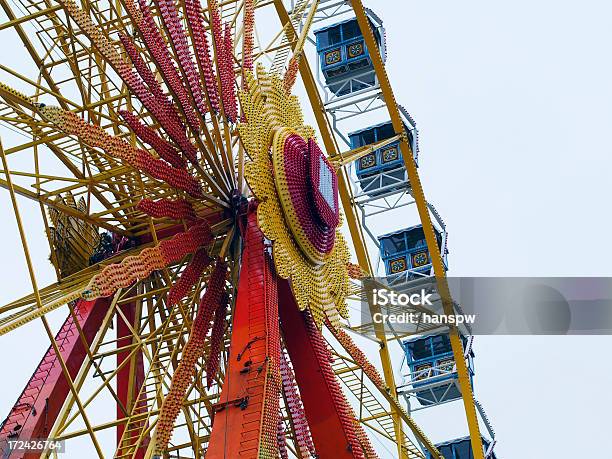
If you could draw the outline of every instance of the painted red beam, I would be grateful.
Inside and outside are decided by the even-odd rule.
[[[286,348],[290,357],[314,444],[316,452],[320,458],[352,459],[365,457],[355,431],[355,421],[350,408],[335,377],[330,361],[330,355],[320,331],[316,327],[308,312],[300,312],[288,282],[284,280],[279,280],[279,311],[281,326]]]
[[[127,362],[117,373],[117,395],[121,404],[117,403],[117,419],[123,419],[133,411],[136,415],[147,411],[147,398],[139,398],[140,390],[144,382],[144,367],[142,351],[138,351],[133,356],[134,362]],[[137,327],[135,323],[136,303],[121,304],[120,308],[125,318],[117,316],[117,348],[122,350],[117,353],[117,368],[129,357],[132,350],[130,346],[134,344],[133,334],[126,322],[126,319],[132,327]],[[126,424],[117,424],[117,445],[126,446],[135,444],[141,430],[133,427],[140,427],[147,422],[143,420],[136,424],[130,426],[133,431],[130,438],[121,443]],[[143,459],[149,440],[148,435],[133,456],[134,459]],[[134,379],[130,381],[131,366],[135,364]],[[139,405],[134,409],[135,402]]]
[[[6,450],[8,440],[46,439],[56,420],[70,391],[69,384],[65,377],[54,349],[50,346],[25,388],[5,420],[0,431],[0,448],[3,453],[3,458],[30,458],[39,457],[39,454],[14,453],[9,456]],[[71,313],[55,337],[61,356],[66,363],[69,374],[74,380],[87,355]],[[87,344],[91,344],[101,325],[110,305],[110,298],[104,298],[93,301],[78,300],[74,307],[75,315],[82,330]]]
[[[231,351],[219,402],[213,406],[214,414],[213,427],[206,458],[211,459],[278,457],[277,433],[279,417],[280,395],[280,341],[278,319],[278,305],[276,277],[271,268],[269,258],[265,251],[263,235],[256,224],[256,213],[252,211],[249,215],[236,304],[232,324]]]

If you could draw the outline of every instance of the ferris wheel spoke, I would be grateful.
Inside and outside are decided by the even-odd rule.
[[[95,44],[108,63],[112,65],[128,85],[134,88],[145,106],[153,107],[154,101],[147,102],[149,94],[133,72],[127,68],[125,63],[119,56],[104,36],[95,29],[89,16],[77,7],[72,0],[61,2],[82,29]],[[228,189],[222,190],[219,185],[224,184],[224,176],[216,169],[216,180],[198,165],[195,156],[190,156],[194,166],[213,190],[228,200]],[[184,89],[179,90],[177,75],[168,75],[168,71],[161,74],[165,77],[165,81],[181,99],[180,107],[184,110],[188,105],[185,99]],[[160,44],[164,42],[160,38],[157,44],[148,43],[149,51],[160,51],[165,50],[165,45]],[[144,18],[149,18],[149,32],[158,31],[148,10],[144,10]],[[168,54],[162,54],[157,58],[166,63],[164,68],[173,69],[172,73],[176,71],[170,63]],[[195,122],[188,113],[183,112],[196,132],[200,129],[193,126]],[[209,164],[215,171],[216,163],[208,155]],[[200,137],[195,135],[196,142],[201,143]],[[160,111],[158,117],[161,121],[163,117]],[[205,147],[201,149],[206,153]],[[190,142],[186,138],[184,142]]]
[[[82,193],[89,193],[103,206],[112,210],[112,214],[118,221],[123,222],[126,218],[116,210],[100,189],[104,186],[103,179],[110,179],[107,174],[102,174],[98,177],[89,177],[79,172],[71,161],[64,154],[55,154],[71,173],[72,176],[47,175],[34,171],[12,172],[12,175],[30,178],[39,183],[31,184],[39,193],[15,184],[15,191],[22,196],[44,204],[47,208],[56,208],[67,214],[109,230],[114,228],[101,220],[93,223],[90,216],[64,206],[56,199],[63,191],[78,190]],[[52,191],[44,189],[48,183],[62,183],[62,182],[75,184]],[[107,190],[118,197],[114,182]],[[52,142],[46,145],[55,153],[59,151]],[[7,188],[6,180],[0,179],[0,186]],[[15,153],[19,150],[9,149],[4,154]],[[117,232],[123,232],[122,228],[117,228]],[[38,145],[32,145],[36,149]],[[91,186],[92,182],[96,185]],[[120,172],[119,168],[116,173]]]
[[[217,157],[213,143],[211,142],[203,116],[203,107],[200,103],[198,113],[200,116],[200,126],[203,130],[205,135],[206,146],[202,143],[202,139],[197,135],[194,136],[205,158],[212,169],[219,183],[224,183],[229,187],[228,177],[221,172],[223,168]],[[140,29],[149,52],[154,56],[160,45],[164,41],[159,38],[155,39],[155,33],[152,37],[146,32],[143,31],[141,25]],[[167,72],[162,71],[162,75],[167,85],[170,85],[174,77],[167,73],[173,70],[167,70]],[[160,66],[160,60],[166,62],[165,67],[170,69],[168,55],[157,57],[157,65]],[[150,18],[147,24],[149,28],[147,32],[152,33],[157,27]],[[184,61],[192,60],[186,56],[182,56]],[[226,194],[230,192],[227,186],[224,190]],[[179,35],[177,31],[174,35],[176,40]],[[145,18],[149,18],[147,9]],[[192,83],[195,84],[192,77]],[[210,116],[214,119],[214,115]]]
[[[43,140],[47,141],[47,145],[56,155],[73,175],[73,177],[65,177],[65,181],[78,183],[51,191],[44,190],[38,185],[34,184],[42,193],[36,193],[16,185],[16,190],[18,194],[40,202],[48,207],[57,208],[74,217],[87,221],[91,219],[91,215],[82,213],[62,206],[57,200],[62,193],[74,191],[91,194],[102,205],[109,210],[118,223],[122,223],[126,220],[126,216],[121,214],[119,209],[112,205],[103,192],[108,191],[116,198],[126,194],[117,189],[122,184],[121,176],[130,171],[129,168],[115,167],[112,172],[106,171],[104,166],[97,162],[100,173],[93,175],[91,169],[87,166],[87,176],[78,171],[72,161],[67,158],[63,153],[68,146],[64,142],[61,148],[51,143],[57,139],[63,137],[67,134],[51,136],[42,133]],[[17,174],[26,177],[32,177],[44,186],[48,183],[56,182],[60,184],[63,177],[57,176],[47,176],[35,171],[31,173],[25,172]],[[100,227],[127,235],[129,233],[116,226],[112,226],[103,220],[97,220],[94,224]],[[20,103],[34,108],[28,97],[18,94]],[[9,154],[15,153],[25,146],[18,149],[7,149],[4,153]],[[36,122],[33,117],[29,117],[28,125],[34,126]],[[36,136],[39,129],[32,131],[32,135]],[[131,180],[125,179],[124,184],[130,184]],[[37,144],[33,143],[28,146],[36,148]],[[21,111],[20,117],[27,116]],[[6,187],[6,181],[1,182]],[[95,151],[89,150],[92,155]],[[220,204],[219,200],[213,202]]]
[[[58,298],[54,285],[43,289],[40,297],[42,302],[41,307],[34,304],[28,306],[28,302],[35,302],[34,294],[28,297],[3,307],[1,311],[9,313],[0,319],[0,335],[7,333],[65,305],[69,302],[78,299],[96,283],[104,271],[116,266],[127,259],[135,259],[131,252],[123,253],[119,263],[102,266],[98,266],[97,271],[93,268],[87,268],[70,279],[67,279],[63,286],[73,281],[76,285],[67,291],[62,289],[62,295]],[[224,254],[232,240],[234,232],[230,229],[229,233],[225,236],[220,251]],[[168,282],[173,282],[177,280],[167,277]],[[219,228],[219,224],[213,226],[213,231]],[[133,284],[128,291],[132,288],[137,284]],[[179,238],[186,237],[179,234]],[[102,285],[106,285],[102,279]],[[13,309],[19,309],[16,313]],[[89,280],[83,282],[84,278]]]

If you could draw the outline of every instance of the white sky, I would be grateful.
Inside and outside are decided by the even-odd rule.
[[[610,224],[607,201],[612,160],[608,137],[612,123],[612,69],[607,58],[612,37],[610,20],[612,9],[610,2],[590,0],[580,2],[551,0],[496,2],[480,0],[454,1],[376,1],[376,11],[386,22],[389,51],[388,69],[398,100],[415,116],[421,132],[420,172],[428,199],[435,204],[449,227],[450,275],[525,276],[611,276],[610,249],[603,230]],[[570,458],[598,456],[609,435],[603,431],[612,405],[612,372],[602,365],[603,350],[612,344],[611,337],[475,337],[475,392],[492,419],[499,441],[497,455],[502,458]],[[434,440],[442,440],[444,432],[435,432]]]
[[[420,173],[428,199],[435,204],[449,227],[450,275],[523,276],[611,276],[610,250],[604,229],[610,225],[607,199],[612,161],[608,137],[612,123],[612,68],[609,62],[609,45],[612,41],[612,5],[604,0],[573,2],[561,0],[494,2],[481,0],[453,1],[388,0],[369,3],[386,24],[389,56],[387,68],[398,99],[416,119],[421,133]],[[498,438],[497,456],[503,459],[567,458],[601,456],[601,445],[607,443],[612,379],[604,349],[612,343],[611,337],[477,337],[475,391],[493,422]],[[39,321],[1,339],[3,370],[0,416],[8,412],[48,344]],[[29,282],[7,193],[0,193],[0,213],[5,217],[0,229],[4,262],[0,264],[1,305],[29,291]],[[432,408],[417,418],[436,442],[467,434],[455,406]],[[53,281],[36,206],[20,200],[41,286]],[[21,49],[4,54],[5,65],[19,64]],[[374,124],[369,119],[354,128]],[[398,227],[388,224],[388,232]]]

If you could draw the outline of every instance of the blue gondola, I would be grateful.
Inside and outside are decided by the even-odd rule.
[[[330,91],[337,96],[341,96],[374,86],[377,82],[371,58],[356,18],[347,20],[315,31],[317,52],[319,56],[321,69]],[[376,40],[384,56],[384,30],[381,23],[374,15],[370,13],[370,23]]]
[[[449,335],[442,333],[404,340],[402,344],[411,373],[412,385],[417,399],[422,406],[436,405],[461,398],[461,394],[457,382],[457,373],[454,367],[454,360]],[[473,353],[470,349],[467,362],[471,382],[474,374],[473,359]],[[464,347],[467,343],[467,339],[463,337]]]
[[[408,179],[398,140],[359,158],[356,162],[356,174],[361,188],[366,195],[373,197],[402,188],[408,183]],[[352,150],[386,140],[395,136],[394,130],[391,121],[356,131],[348,134]],[[409,124],[403,123],[412,149],[415,161],[418,159],[417,133],[413,121]]]
[[[384,262],[387,276],[393,276],[402,274],[408,271],[408,278],[415,278],[430,275],[432,266],[431,263],[431,257],[426,242],[422,225],[418,225],[404,229],[378,237],[380,248],[381,257]],[[434,227],[439,248],[442,250],[442,234]]]
[[[474,457],[472,448],[469,437],[464,437],[435,445],[445,459],[473,459]],[[483,445],[485,454],[489,448],[491,442],[486,439],[482,438]],[[495,453],[491,453],[488,459],[497,459]],[[432,459],[431,453],[426,452],[426,459]]]

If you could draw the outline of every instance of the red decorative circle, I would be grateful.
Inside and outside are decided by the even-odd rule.
[[[320,196],[317,199],[317,193],[313,187],[313,181],[310,175],[310,162],[311,156],[309,146],[301,136],[294,134],[287,136],[285,143],[283,159],[287,188],[289,192],[293,209],[300,226],[308,241],[318,252],[326,254],[332,251],[334,245],[336,225],[330,225],[334,220],[331,210],[326,211],[324,205],[328,207],[324,197]],[[337,178],[335,178],[334,196],[334,202],[337,209]],[[313,146],[312,151],[314,152],[318,149]],[[318,205],[317,200],[324,200]],[[332,167],[333,177],[336,177],[334,172]]]
[[[336,228],[339,222],[338,185],[337,175],[334,168],[325,157],[315,140],[311,138],[308,141],[309,167],[310,171],[309,178],[314,199],[315,210],[320,219],[329,227]]]

